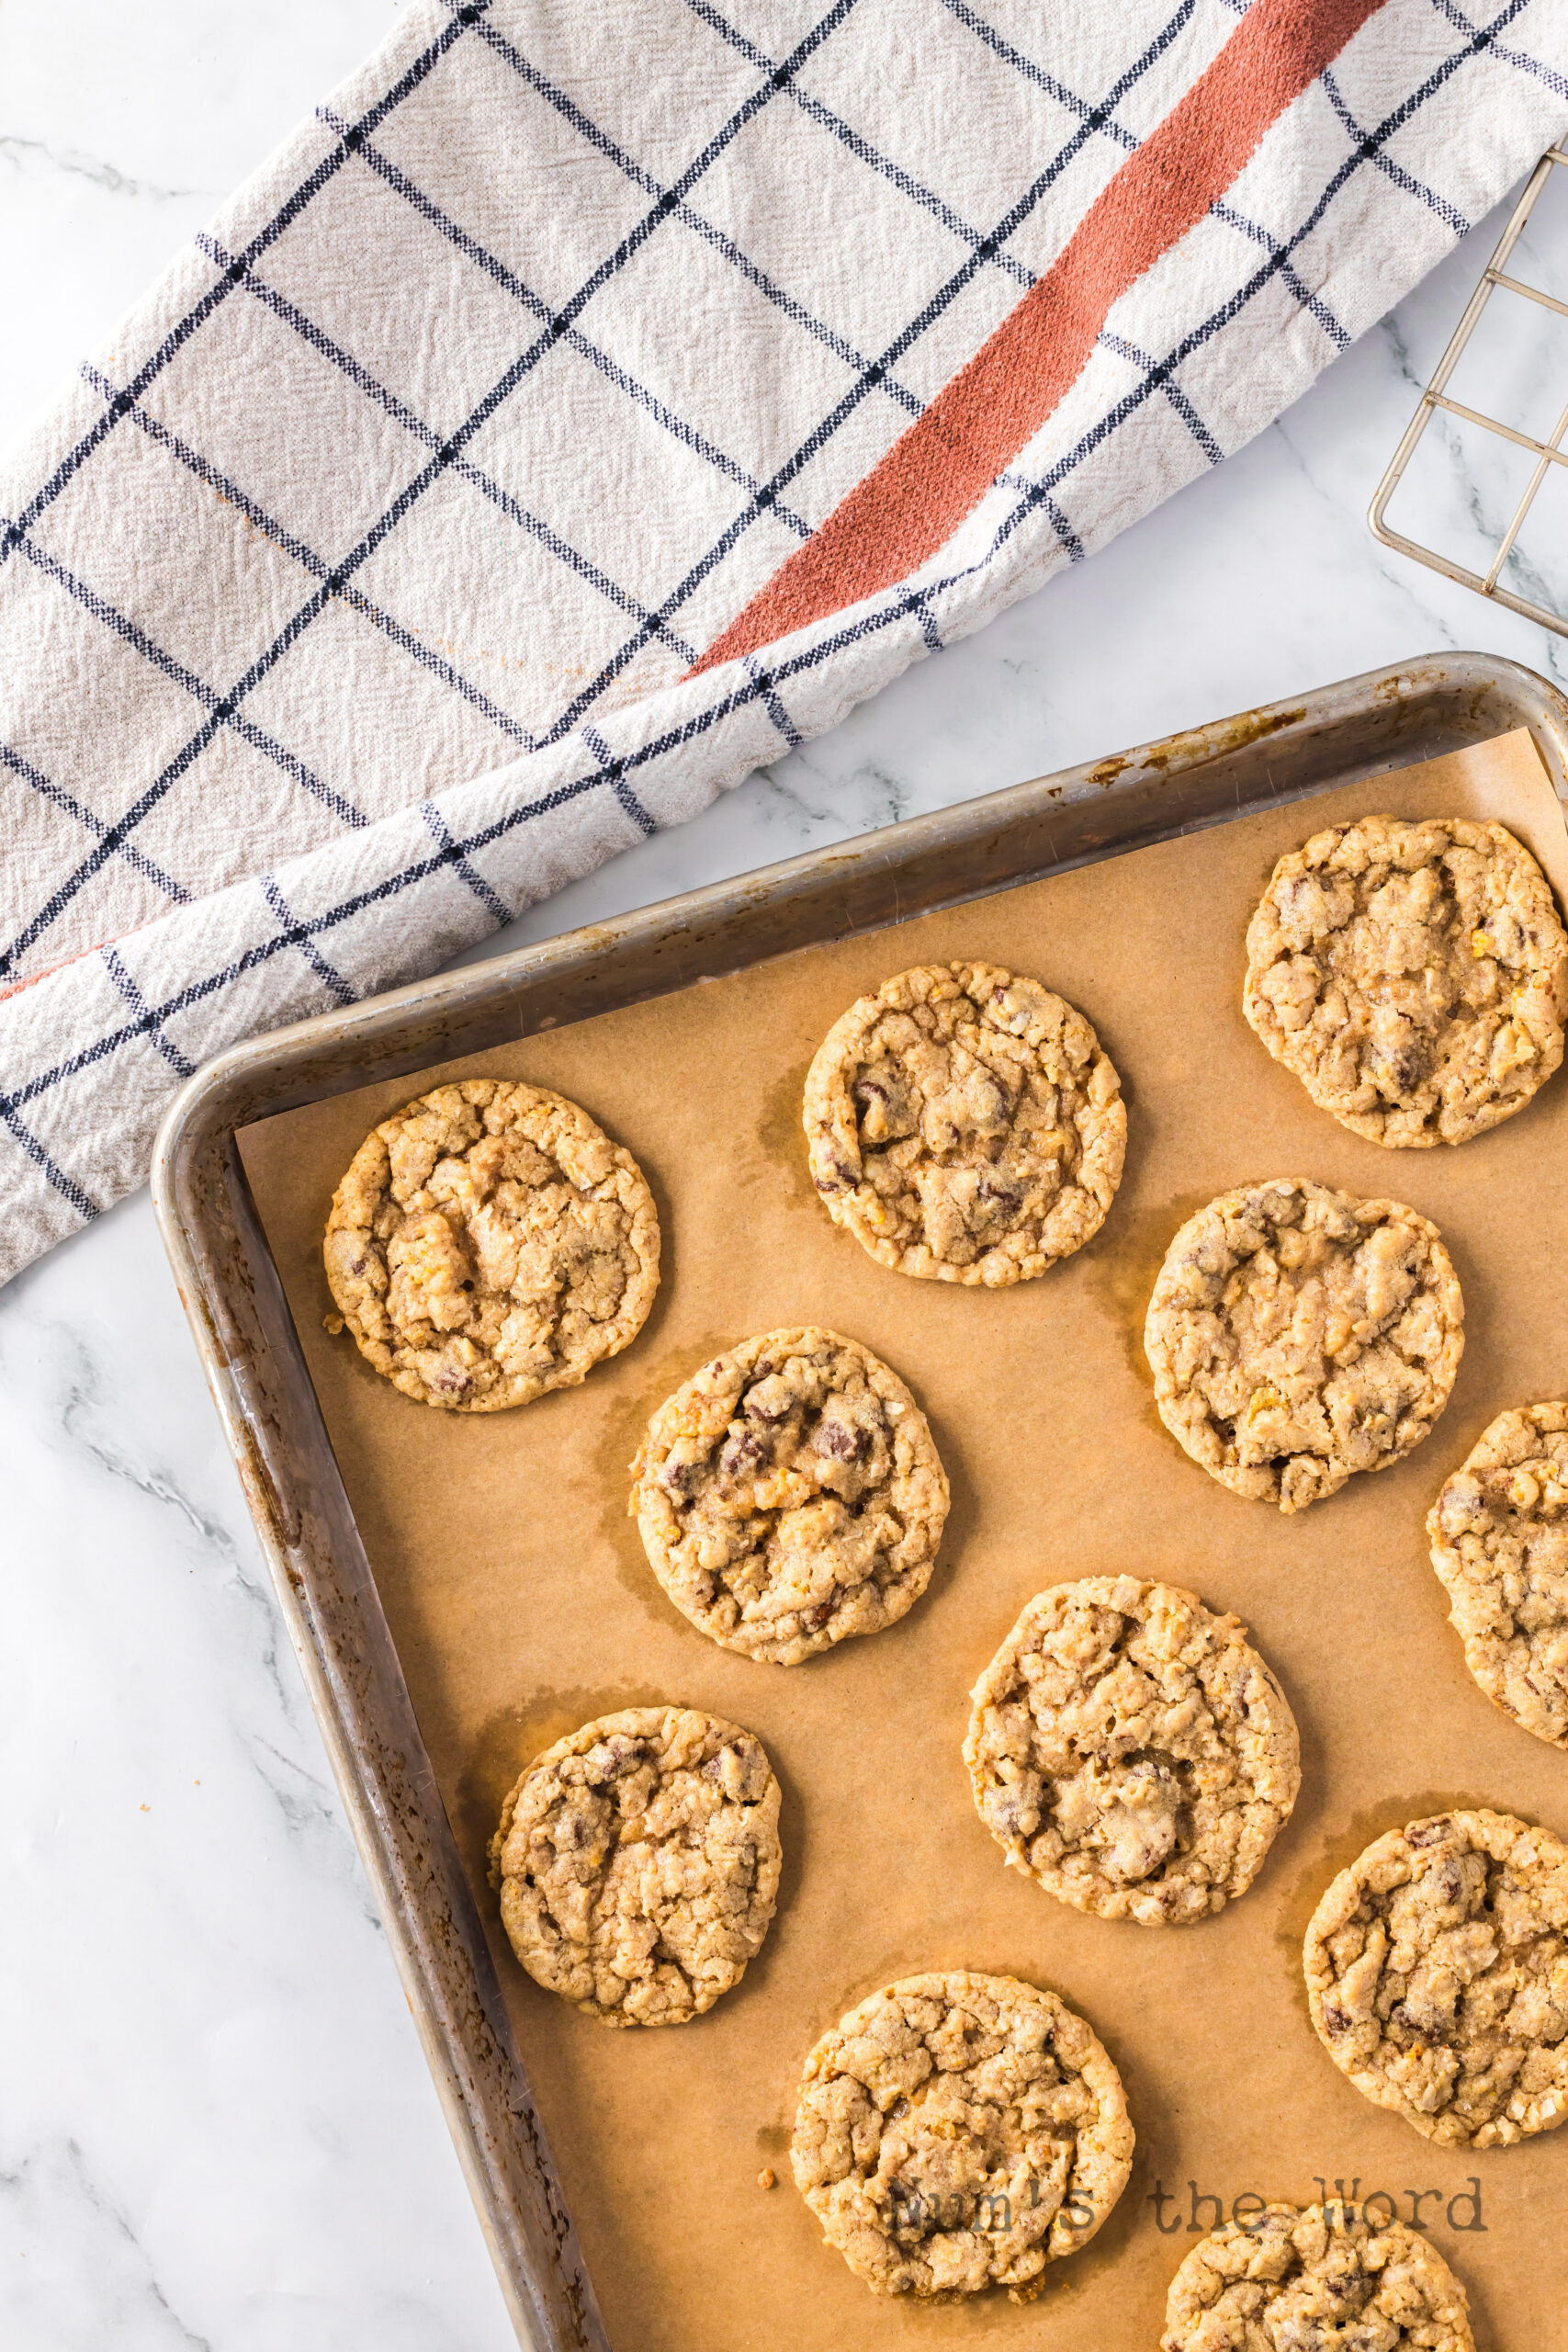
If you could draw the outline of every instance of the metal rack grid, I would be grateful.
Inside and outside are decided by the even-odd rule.
[[[1538,164],[1425,391],[1419,406],[1377,489],[1369,512],[1369,524],[1378,540],[1559,634],[1568,637],[1568,617],[1499,584],[1500,575],[1540,488],[1552,465],[1568,467],[1568,452],[1560,446],[1568,431],[1568,406],[1564,406],[1547,442],[1449,397],[1445,389],[1495,288],[1501,286],[1548,311],[1568,317],[1568,303],[1506,273],[1506,264],[1554,168],[1568,168],[1568,153],[1552,146]],[[1485,575],[1474,572],[1390,527],[1384,519],[1386,508],[1433,414],[1440,409],[1536,454],[1536,465]]]

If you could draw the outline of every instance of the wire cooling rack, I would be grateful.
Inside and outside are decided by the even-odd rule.
[[[1568,467],[1568,452],[1560,446],[1568,431],[1568,405],[1563,408],[1548,440],[1541,441],[1510,424],[1449,397],[1446,388],[1495,288],[1502,287],[1551,312],[1568,318],[1568,303],[1507,273],[1506,263],[1554,169],[1568,169],[1568,154],[1553,146],[1538,164],[1375,493],[1368,518],[1377,540],[1562,635],[1568,636],[1568,616],[1500,585],[1500,576],[1533,503],[1552,465]],[[1485,574],[1473,571],[1387,526],[1385,510],[1436,411],[1448,413],[1535,454],[1535,466]]]

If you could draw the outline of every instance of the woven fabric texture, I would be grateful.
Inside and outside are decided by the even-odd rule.
[[[0,780],[6,846],[0,930],[0,1279],[142,1182],[158,1121],[183,1079],[233,1041],[428,972],[517,911],[834,722],[906,667],[1077,561],[1262,428],[1517,180],[1568,119],[1568,0],[1124,0],[1113,8],[1077,0],[412,0],[380,51],[224,207],[0,475]]]

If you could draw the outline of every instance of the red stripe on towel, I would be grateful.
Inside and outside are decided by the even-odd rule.
[[[690,677],[766,645],[908,577],[941,548],[1052,413],[1080,375],[1113,303],[1196,223],[1245,167],[1267,131],[1382,5],[1383,0],[1256,0],[1209,67],[1097,198],[1054,264],[931,405],[687,673]]]

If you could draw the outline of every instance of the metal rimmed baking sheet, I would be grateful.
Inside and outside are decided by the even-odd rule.
[[[1133,1098],[1134,1159],[1101,1249],[1063,1272],[1097,1331],[1088,1418],[1063,1392],[1049,1445],[1036,1418],[1023,1433],[1030,1460],[1070,1459],[1121,1427],[1132,1463],[1094,1457],[1100,1491],[1115,1493],[1107,1542],[1131,1541],[1139,1477],[1162,1479],[1173,1455],[1183,1515],[1222,1547],[1256,1526],[1269,1574],[1179,1573],[1167,1514],[1151,1500],[1145,1556],[1254,1621],[1266,1651],[1297,1648],[1280,1527],[1295,1528],[1319,1584],[1328,1581],[1319,1547],[1354,1549],[1361,1498],[1345,1497],[1298,1524],[1261,1516],[1211,1487],[1147,1422],[1137,1385],[1135,1324],[1164,1238],[1190,1184],[1172,1149],[1168,1030],[1156,1055],[1151,1000],[1142,1036],[1086,910],[1135,887],[1134,861],[1115,854],[1182,830],[1258,810],[1286,844],[1306,831],[1314,814],[1285,804],[1350,776],[1378,779],[1380,803],[1400,788],[1387,771],[1526,725],[1561,790],[1565,711],[1550,689],[1518,670],[1472,657],[1358,682],[1095,764],[299,1028],[226,1056],[181,1097],[160,1153],[159,1214],[415,2010],[520,2324],[542,2346],[592,2343],[597,2324],[523,2069],[535,2076],[620,2352],[673,2342],[667,2282],[647,2242],[660,2224],[715,2267],[707,2278],[704,2333],[684,2338],[716,2352],[780,2298],[769,2248],[780,2236],[846,2326],[868,2344],[886,2326],[1024,2342],[1041,2320],[1007,2307],[950,2315],[872,2304],[826,2253],[786,2186],[767,2198],[751,2185],[787,2107],[805,2011],[765,2050],[766,2018],[794,1982],[833,2016],[894,1961],[857,1942],[875,1916],[875,1874],[832,1878],[825,1791],[815,1791],[809,1712],[823,1692],[879,1686],[885,1671],[931,1685],[930,1770],[908,1769],[918,1813],[931,1781],[943,1785],[962,1730],[964,1688],[1036,1581],[1035,1544],[1052,1507],[1024,1517],[1000,1453],[954,1389],[959,1337],[941,1351],[909,1321],[919,1295],[961,1337],[962,1309],[1000,1307],[1013,1327],[1044,1314],[1047,1333],[1065,1293],[1043,1283],[1019,1305],[912,1285],[861,1261],[808,1196],[789,1192],[797,1053],[766,1024],[795,1007],[789,1035],[802,1039],[834,993],[891,967],[908,943],[975,937],[983,922],[987,951],[1040,971],[1102,1023]],[[321,1155],[300,1199],[414,1074],[462,1059],[576,1091],[646,1160],[667,1212],[672,1246],[662,1312],[642,1341],[582,1388],[523,1415],[463,1425],[479,1439],[466,1460],[507,1492],[508,1423],[525,1454],[563,1406],[605,1492],[593,1555],[579,1569],[606,1628],[597,1656],[569,1679],[543,1589],[521,1616],[468,1630],[490,1647],[513,1696],[498,1708],[492,1754],[442,1693],[436,1654],[474,1590],[446,1593],[412,1555],[431,1547],[374,1500],[389,1426],[400,1450],[430,1446],[440,1422],[347,1369],[310,1321],[313,1233],[282,1198],[305,1148]],[[970,1523],[954,1528],[955,1557],[905,1629],[788,1674],[727,1659],[664,1612],[649,1578],[620,1547],[614,1488],[637,1415],[717,1338],[720,1314],[736,1311],[716,1286],[719,1257],[774,1223],[788,1232],[787,1265],[771,1261],[751,1289],[755,1329],[811,1281],[842,1319],[907,1373],[962,1464]],[[587,1713],[631,1683],[749,1720],[776,1751],[790,1794],[784,1907],[768,1949],[739,1994],[698,2027],[642,2038],[610,2035],[555,2010],[486,1941],[476,1840],[503,1770],[525,1759],[529,1740],[580,1702]],[[1276,1874],[1211,1930],[1206,1946],[1063,1915],[1023,1883],[1005,1887],[1014,1943],[992,1921],[972,1962],[1037,1973],[1077,1999],[1125,2063],[1145,2162],[1182,2147],[1167,2071],[1144,2052],[1139,2012],[1161,1985],[1301,1901],[1328,1835],[1336,1786],[1327,1779],[1282,1843]],[[1486,1164],[1525,1167],[1520,1181],[1540,1190],[1537,1156],[1548,1133],[1549,1102],[1461,1154],[1378,1154],[1312,1111],[1245,1035],[1247,1094],[1203,1147],[1234,1174],[1274,1172],[1249,1165],[1266,1132],[1305,1172],[1427,1203],[1434,1183],[1480,1184]],[[720,1222],[715,1174],[686,1168],[653,1083],[648,1046],[682,1020],[696,1035],[751,1011],[741,1025],[758,1040],[755,1086],[726,1095],[710,1054],[689,1080],[724,1110],[711,1123],[722,1148],[731,1132],[752,1134],[762,1188]],[[1137,2175],[1121,2211],[1094,2250],[1067,2266],[1046,2308],[1100,2352],[1115,2352],[1098,2295],[1147,2338],[1147,2315],[1132,2291],[1145,2253],[1173,2267],[1176,2239],[1149,2236],[1151,2183]],[[1190,990],[1195,1110],[1214,1128],[1206,1026],[1234,997],[1230,972],[1247,908],[1232,876],[1223,889],[1224,954],[1210,954],[1220,919],[1201,897],[1173,899],[1183,926],[1167,993]],[[596,2070],[611,2061],[646,2082],[644,2135],[663,2145],[663,2191],[619,2172],[581,2140],[560,2068],[574,2051]],[[957,1950],[953,1888],[989,1904],[1001,1876],[989,1841],[960,1807],[941,1814],[945,1888],[929,1902],[930,1934],[908,1967],[945,1962]],[[723,2065],[749,2102],[747,2180],[731,2179],[735,2150],[682,2126],[680,2092],[689,2064]],[[1479,1753],[1501,1745],[1495,1799],[1552,1815],[1535,1800],[1541,1770],[1557,1760],[1496,1719],[1472,1691],[1463,1718]],[[1293,2083],[1315,2086],[1345,2120],[1344,2161],[1389,2120],[1361,2109],[1291,2011],[1280,2015]],[[1422,1494],[1471,1425],[1458,1400],[1438,1439],[1375,1488]],[[1426,1677],[1447,1671],[1441,1610],[1405,1562],[1412,1605],[1426,1609],[1407,1657]],[[710,2242],[719,2199],[754,2199],[756,2249],[749,2265]],[[890,1756],[873,1729],[851,1813],[883,1822]],[[1276,1659],[1309,1724],[1303,1691],[1334,1654],[1301,1636],[1296,1664]],[[1204,859],[1217,881],[1242,832],[1154,855]],[[1486,1286],[1464,1379],[1498,1340]],[[1194,2174],[1199,2191],[1286,2190],[1297,2180],[1214,2180]],[[239,1128],[275,1238],[269,1249],[233,1140]],[[880,925],[946,905],[893,939],[869,937]],[[1255,2024],[1245,1976],[1223,1992]],[[524,1482],[515,1508],[538,1516],[538,1481]],[[1017,890],[1054,861],[1068,877]],[[1517,2186],[1541,2152],[1514,2154]],[[659,2293],[645,2311],[636,2301],[638,2276]]]

